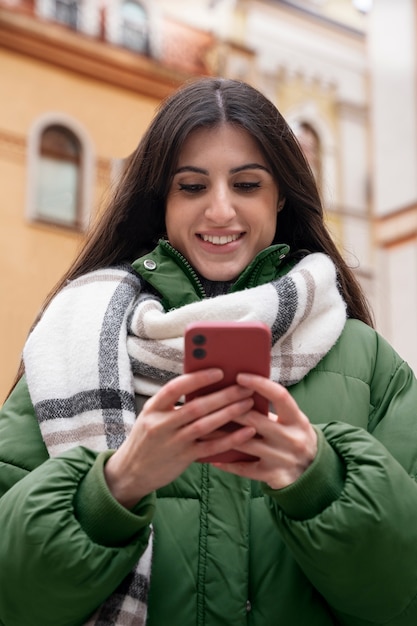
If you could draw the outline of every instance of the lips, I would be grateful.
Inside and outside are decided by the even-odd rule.
[[[243,235],[240,233],[238,234],[220,235],[200,234],[199,236],[203,241],[208,242],[214,245],[222,246],[233,242],[240,238]]]

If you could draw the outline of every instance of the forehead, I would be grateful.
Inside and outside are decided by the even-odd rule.
[[[210,128],[199,128],[191,132],[185,140],[179,153],[178,164],[182,164],[190,159],[195,160],[204,161],[204,159],[214,158],[219,159],[229,157],[245,161],[248,157],[262,164],[266,164],[265,158],[258,143],[248,131],[239,126],[228,124],[223,124]]]

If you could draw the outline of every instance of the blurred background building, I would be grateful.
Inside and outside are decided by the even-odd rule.
[[[191,76],[218,75],[247,80],[273,100],[294,129],[315,174],[323,199],[328,222],[336,241],[364,287],[375,313],[377,328],[417,371],[417,106],[416,38],[417,8],[413,0],[342,0],[0,0],[0,286],[0,396],[2,400],[12,381],[27,332],[44,299],[76,254],[88,225],[102,207],[126,157],[133,151],[160,101]]]

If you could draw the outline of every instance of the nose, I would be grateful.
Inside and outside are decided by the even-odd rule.
[[[236,215],[236,211],[233,202],[232,195],[228,189],[224,187],[213,189],[209,197],[209,201],[205,213],[206,218],[212,222],[222,225],[228,224]]]

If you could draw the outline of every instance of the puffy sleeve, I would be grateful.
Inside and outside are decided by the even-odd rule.
[[[319,422],[320,409],[323,420],[315,426],[318,434],[319,449],[316,459],[300,479],[285,489],[274,491],[265,486],[266,501],[282,537],[302,569],[314,586],[326,600],[338,623],[348,626],[369,626],[374,623],[395,626],[412,626],[417,624],[417,460],[417,382],[411,369],[377,333],[369,329],[360,332],[350,351],[346,344],[337,359],[332,355],[313,376],[314,384],[309,391],[309,381],[304,384],[299,396],[303,410],[309,414],[307,397],[316,395],[311,404],[314,421]],[[334,381],[343,374],[343,382],[328,386],[329,379]],[[350,414],[352,423],[347,423]]]
[[[12,626],[26,626],[30,623],[46,626],[73,626],[84,624],[89,616],[118,586],[133,568],[147,547],[155,504],[153,493],[143,499],[133,511],[127,511],[111,495],[104,480],[103,466],[111,452],[97,453],[82,447],[76,447],[55,458],[49,458],[43,443],[24,380],[22,380],[2,409],[0,418],[0,622]]]

